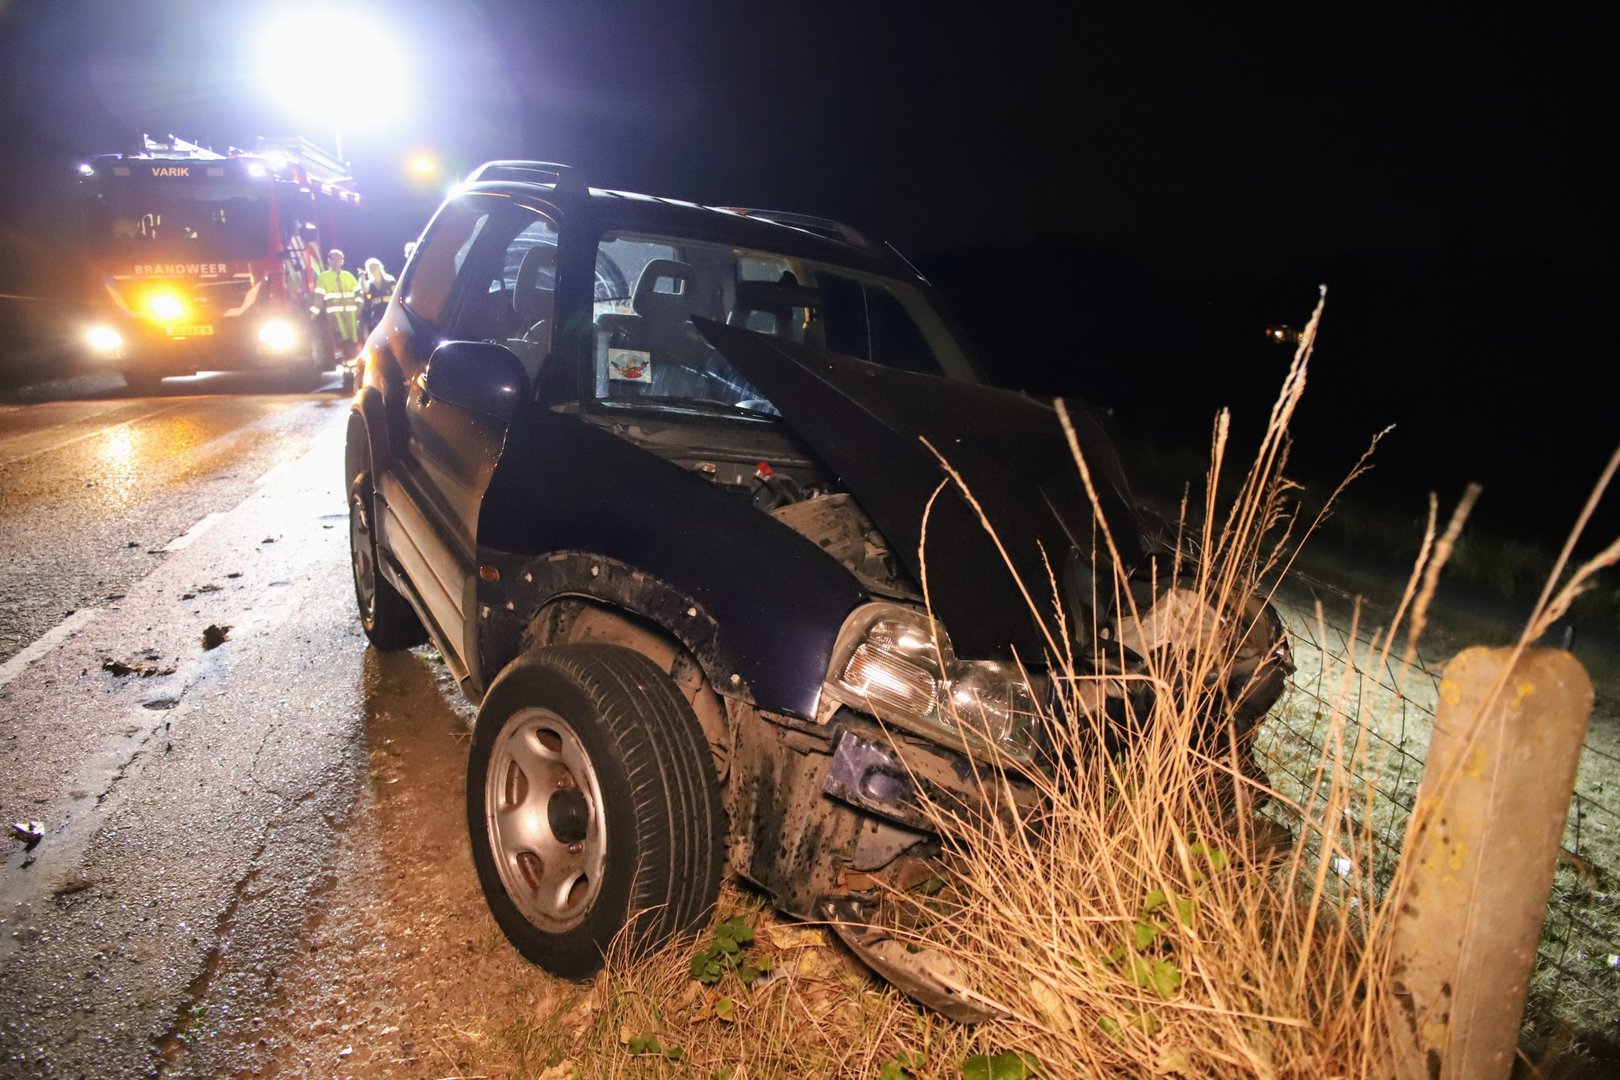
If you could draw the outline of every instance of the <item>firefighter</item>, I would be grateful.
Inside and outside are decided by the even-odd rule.
[[[360,302],[358,281],[353,274],[343,269],[345,256],[341,249],[333,248],[327,252],[327,268],[317,275],[314,302],[325,314],[334,342],[345,360],[356,355],[358,344],[358,319]]]

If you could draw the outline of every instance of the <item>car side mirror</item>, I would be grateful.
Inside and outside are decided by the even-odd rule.
[[[431,353],[424,377],[424,388],[430,400],[453,405],[509,423],[529,394],[528,378],[519,359],[504,346],[487,342],[454,341],[441,344]]]

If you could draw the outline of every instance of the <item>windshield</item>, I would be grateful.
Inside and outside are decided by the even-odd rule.
[[[596,254],[595,329],[595,396],[598,401],[753,418],[773,417],[778,411],[702,338],[691,321],[694,316],[908,371],[972,379],[972,367],[955,338],[921,289],[905,281],[797,257],[681,238],[611,232],[601,239]]]
[[[113,182],[86,192],[85,242],[91,249],[107,255],[192,261],[216,261],[265,257],[270,247],[269,186],[225,181],[202,183]]]

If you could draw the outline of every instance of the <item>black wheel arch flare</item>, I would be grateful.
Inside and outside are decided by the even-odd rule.
[[[499,579],[492,581],[481,572],[477,585],[479,632],[478,683],[485,686],[528,646],[531,627],[542,611],[570,598],[614,609],[647,623],[666,634],[696,659],[711,687],[720,694],[754,706],[753,687],[717,621],[696,600],[672,586],[618,560],[590,552],[564,551],[537,557],[505,557],[483,549],[479,566],[493,570]]]

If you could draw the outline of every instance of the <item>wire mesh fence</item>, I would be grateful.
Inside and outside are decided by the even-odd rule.
[[[1374,639],[1389,626],[1390,614],[1355,602],[1331,585],[1295,576],[1292,594],[1279,598],[1278,609],[1292,637],[1297,668],[1293,688],[1263,726],[1257,745],[1258,758],[1283,798],[1305,806],[1320,797],[1316,766],[1328,749],[1349,766],[1351,783],[1369,795],[1346,810],[1363,835],[1374,839],[1371,873],[1379,884],[1388,882],[1414,805],[1438,705],[1442,662],[1466,646],[1429,632],[1411,662],[1403,662],[1404,641],[1382,650]],[[1580,1031],[1620,1035],[1620,734],[1612,718],[1596,717],[1585,742],[1531,987],[1528,1015],[1551,1018]]]

